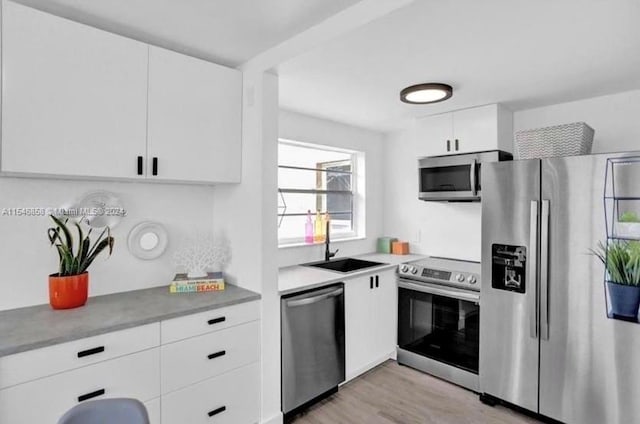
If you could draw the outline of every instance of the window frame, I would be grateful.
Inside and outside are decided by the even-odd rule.
[[[351,167],[351,191],[316,189],[292,189],[280,186],[279,177],[277,182],[278,196],[282,196],[282,193],[304,193],[315,194],[319,197],[332,192],[344,194],[349,193],[351,197],[351,230],[347,232],[331,233],[331,242],[337,242],[364,238],[365,218],[359,211],[364,198],[364,193],[359,192],[362,185],[359,180],[365,176],[359,173],[359,164],[364,161],[364,152],[314,143],[302,142],[279,137],[277,145],[284,144],[304,148],[349,154],[350,159],[326,162],[316,162],[316,168],[312,168],[283,165],[278,162],[278,168],[307,170],[314,171],[319,175],[329,172],[340,172],[318,167],[325,164],[333,164],[350,161]],[[304,234],[300,237],[281,238],[278,230],[278,247],[311,246],[324,243],[325,242],[311,243],[305,243]],[[278,205],[278,222],[286,216],[301,216],[306,214],[292,214],[282,213]],[[315,210],[311,214],[315,217]]]

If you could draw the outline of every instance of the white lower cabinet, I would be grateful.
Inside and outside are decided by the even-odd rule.
[[[387,270],[376,273],[345,280],[345,319],[346,381],[350,380],[393,356],[396,345],[397,321],[397,285],[395,270]]]
[[[0,423],[6,424],[55,423],[68,410],[80,402],[95,399],[123,397],[139,399],[143,402],[156,398],[160,395],[160,350],[155,348],[92,365],[0,390]]]
[[[161,346],[162,356],[162,394],[167,393],[238,367],[259,361],[259,320],[253,322],[166,345]]]
[[[161,403],[163,424],[207,424],[211,423],[222,424],[250,424],[259,422],[260,376],[258,363],[253,363],[164,396]]]
[[[259,421],[260,390],[259,351],[260,329],[260,303],[255,301],[172,319],[20,353],[0,358],[0,424],[55,424],[66,411],[80,403],[100,399],[121,397],[138,399],[145,404],[152,424],[169,423],[187,424],[216,423],[253,424]]]

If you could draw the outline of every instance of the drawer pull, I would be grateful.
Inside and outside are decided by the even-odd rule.
[[[78,352],[77,355],[78,359],[83,357],[92,355],[106,351],[104,346],[94,348]]]
[[[208,320],[208,324],[211,325],[212,325],[226,321],[226,317],[219,317],[214,319]]]
[[[226,352],[227,351],[224,350],[214,353],[208,355],[208,359],[213,359],[226,355]]]
[[[101,389],[96,391],[82,395],[77,398],[79,403],[96,397],[101,396],[105,394],[105,389]]]
[[[223,406],[216,409],[209,412],[208,411],[208,416],[211,417],[223,412],[226,411],[226,406]]]

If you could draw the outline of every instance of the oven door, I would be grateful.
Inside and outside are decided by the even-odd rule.
[[[400,349],[462,370],[472,374],[478,375],[479,349],[479,293],[420,282],[416,282],[400,279],[398,298],[398,344]]]

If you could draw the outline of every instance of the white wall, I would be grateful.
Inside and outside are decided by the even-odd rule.
[[[213,191],[212,187],[159,184],[75,181],[65,180],[14,178],[2,177],[0,182],[0,209],[22,207],[59,207],[80,197],[87,192],[95,190],[110,190],[120,197],[128,214],[114,230],[115,243],[113,255],[109,258],[103,254],[90,266],[90,296],[138,289],[168,284],[175,274],[171,258],[176,246],[184,235],[196,230],[213,231]],[[37,304],[48,303],[48,275],[57,272],[58,259],[54,248],[50,247],[45,230],[51,225],[49,217],[17,217],[0,215],[0,310],[10,309]],[[129,253],[127,246],[127,236],[133,226],[144,220],[157,221],[165,225],[169,233],[169,248],[159,259],[147,261],[138,259]]]
[[[280,109],[279,118],[279,137],[289,140],[319,144],[365,152],[365,189],[366,205],[365,216],[366,222],[365,239],[350,241],[332,241],[332,250],[339,249],[338,257],[366,253],[375,251],[376,238],[383,235],[383,211],[381,206],[384,202],[383,183],[384,175],[388,172],[384,169],[383,150],[383,134],[339,123]],[[280,267],[324,259],[324,245],[284,247],[278,250],[278,263]]]
[[[418,200],[418,178],[417,163],[419,147],[410,130],[388,134],[384,144],[384,152],[386,175],[384,179],[384,233],[410,242],[410,250],[415,253],[480,261],[480,203],[456,203],[426,202]]]
[[[595,130],[593,153],[640,150],[640,90],[626,92],[538,108],[519,111],[514,113],[514,131],[530,129],[579,121],[585,122]]]
[[[245,72],[243,80],[243,125],[242,184],[215,187],[215,231],[224,233],[231,243],[233,258],[227,271],[228,277],[240,286],[261,293],[262,297],[261,334],[261,371],[262,375],[261,390],[262,395],[261,410],[262,422],[272,424],[283,422],[280,410],[280,299],[278,294],[277,245],[277,151],[278,125],[278,81],[275,75]]]

